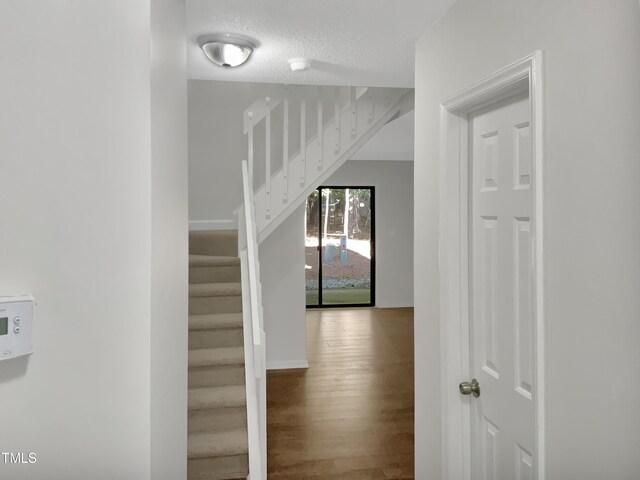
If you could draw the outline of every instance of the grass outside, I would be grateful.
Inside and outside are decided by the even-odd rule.
[[[369,304],[371,301],[371,294],[370,289],[345,288],[343,289],[323,289],[323,305],[340,304]],[[306,304],[309,306],[318,306],[318,290],[306,290]]]

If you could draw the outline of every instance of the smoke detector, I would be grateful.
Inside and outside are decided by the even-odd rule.
[[[293,58],[288,60],[291,70],[295,72],[308,70],[311,66],[310,60],[305,58]]]

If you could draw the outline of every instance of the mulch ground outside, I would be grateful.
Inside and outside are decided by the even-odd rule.
[[[370,259],[363,255],[369,247],[369,241],[349,239],[347,246],[347,263],[342,263],[340,259],[340,248],[336,247],[332,263],[323,262],[322,270],[323,282],[323,288],[329,289],[336,288],[352,288],[356,287],[365,288],[370,286]],[[305,249],[305,276],[307,289],[318,289],[318,254],[317,247],[312,245],[317,243],[317,239],[307,239],[307,245]]]

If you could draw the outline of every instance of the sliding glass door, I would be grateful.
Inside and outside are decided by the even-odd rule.
[[[305,247],[306,257],[306,299],[308,307],[355,306],[373,306],[375,302],[375,187],[320,187],[307,198]]]

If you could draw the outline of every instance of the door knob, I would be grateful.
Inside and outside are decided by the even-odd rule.
[[[460,383],[459,388],[461,395],[469,395],[473,394],[476,398],[480,396],[480,386],[478,381],[474,378],[471,382],[464,382]]]

